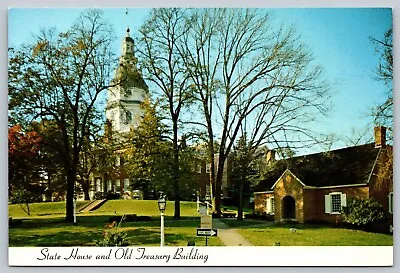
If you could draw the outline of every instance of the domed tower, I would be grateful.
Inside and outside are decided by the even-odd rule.
[[[131,128],[136,128],[138,125],[142,116],[140,105],[148,94],[148,88],[140,72],[137,68],[137,60],[134,54],[134,41],[130,36],[130,31],[127,27],[126,35],[122,43],[122,53],[112,83],[117,86],[108,89],[108,93],[106,113],[106,118],[111,127],[112,132],[125,133],[129,132]]]

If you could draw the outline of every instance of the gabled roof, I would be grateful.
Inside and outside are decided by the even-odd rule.
[[[260,181],[254,188],[254,192],[271,190],[273,186],[285,171],[289,169],[304,185],[316,187],[335,186],[359,184],[367,184],[379,152],[381,148],[375,148],[375,143],[361,145],[325,152],[295,157],[285,160],[280,160],[268,167],[264,180]]]

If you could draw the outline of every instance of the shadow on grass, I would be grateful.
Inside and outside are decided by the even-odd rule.
[[[77,232],[65,231],[54,234],[55,233],[47,234],[41,234],[43,233],[33,235],[15,234],[10,234],[9,239],[9,245],[14,247],[29,246],[60,246],[58,247],[67,246],[96,246],[96,240],[99,240],[101,237],[102,231],[94,232]]]
[[[20,225],[9,229],[9,246],[96,246],[96,241],[101,240],[103,231],[110,217],[109,215],[96,216],[78,216],[76,225],[64,221],[64,217],[46,218],[47,217],[24,219]],[[130,245],[158,245],[160,241],[160,218],[154,216],[150,221],[126,222],[122,222],[119,227],[127,234],[127,239]],[[200,226],[200,222],[199,218],[193,217],[184,217],[180,220],[173,220],[172,217],[166,217],[165,222],[166,234],[165,243],[172,245],[177,244],[182,245],[187,243],[188,241],[196,239],[195,230]],[[175,232],[180,228],[193,228],[193,235],[188,235],[187,233]],[[172,230],[168,231],[169,227]]]
[[[302,229],[321,229],[332,228],[332,226],[321,224],[316,224],[318,223],[313,224],[309,223],[310,224],[292,223],[277,223],[269,221],[263,220],[256,220],[244,219],[243,221],[239,221],[235,219],[219,219],[231,228],[240,229],[246,229],[248,228],[265,230],[266,229],[286,229],[284,228],[290,229],[292,228],[301,230]],[[341,228],[343,227],[335,226],[335,228]]]

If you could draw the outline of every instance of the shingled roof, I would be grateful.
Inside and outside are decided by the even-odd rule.
[[[254,192],[267,191],[272,190],[272,187],[287,168],[307,186],[321,187],[326,186],[334,186],[358,184],[367,184],[371,173],[378,155],[380,148],[375,148],[375,143],[362,145],[356,146],[320,153],[305,155],[277,161],[270,166],[265,175],[266,178],[258,183],[254,188]]]

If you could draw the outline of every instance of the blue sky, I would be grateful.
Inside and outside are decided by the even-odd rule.
[[[366,8],[333,8],[329,9],[317,8],[312,9],[308,8],[284,9],[273,9],[274,16],[277,21],[286,25],[293,24],[303,42],[307,44],[314,56],[317,63],[323,66],[326,79],[330,82],[334,93],[332,110],[324,121],[318,124],[318,130],[327,133],[333,133],[338,137],[344,138],[351,137],[352,128],[364,128],[372,120],[368,115],[372,107],[385,100],[385,85],[372,78],[380,57],[375,53],[374,45],[370,42],[369,37],[381,38],[385,32],[392,26],[392,9]],[[61,31],[68,29],[83,9],[42,9],[10,9],[9,14],[8,34],[9,46],[15,47],[25,42],[32,41],[34,36],[43,28],[54,27]],[[121,41],[125,34],[125,30],[128,25],[134,35],[149,13],[150,9],[129,9],[128,15],[125,14],[126,9],[104,8],[105,17],[114,28],[117,39],[114,44],[115,51],[119,56]],[[333,147],[342,147],[346,144],[342,141],[338,141]],[[373,128],[369,131],[372,135]]]

